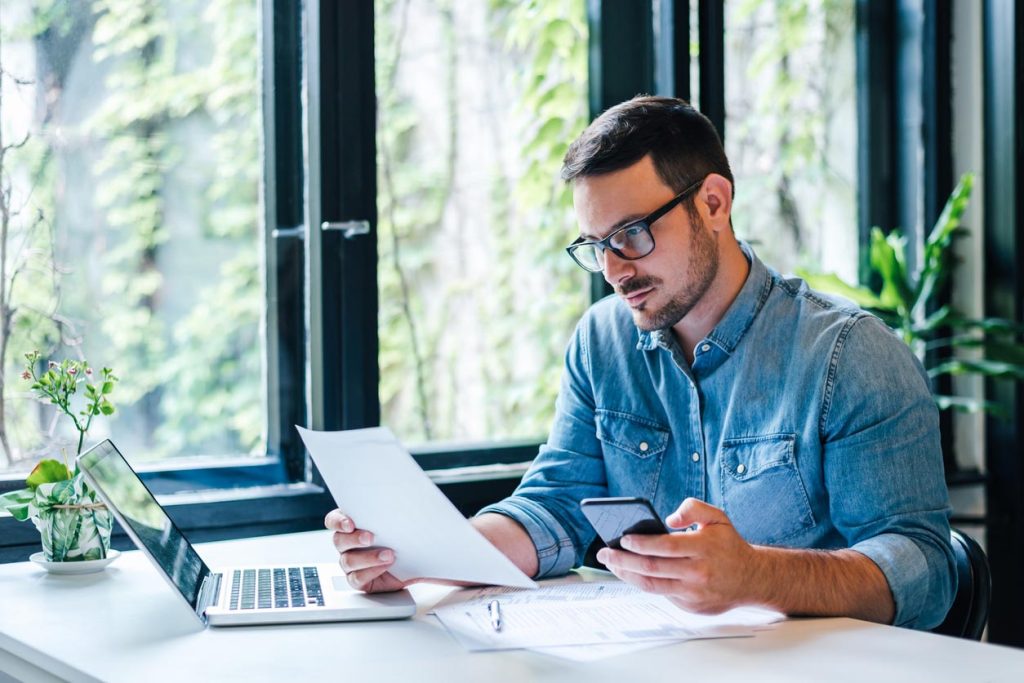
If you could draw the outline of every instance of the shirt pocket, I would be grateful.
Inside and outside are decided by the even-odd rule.
[[[778,543],[815,525],[808,497],[795,459],[795,434],[771,434],[723,440],[721,448],[721,482],[724,508],[735,528],[749,543],[762,544]]]
[[[597,436],[602,446],[609,495],[645,497],[652,500],[656,491],[662,462],[669,443],[670,432],[666,427],[655,421],[642,417],[621,412],[598,409],[596,413]]]

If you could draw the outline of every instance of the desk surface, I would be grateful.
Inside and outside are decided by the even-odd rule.
[[[739,681],[1015,681],[1024,680],[1024,651],[844,619],[792,619],[752,638],[681,642],[589,663],[572,662],[526,651],[468,653],[426,612],[451,589],[427,585],[412,588],[420,609],[414,619],[401,621],[203,629],[138,551],[126,553],[102,573],[82,576],[51,576],[30,563],[0,565],[0,670],[24,681],[234,681],[332,680],[361,681],[594,681],[677,680],[682,672],[690,680]],[[287,556],[289,562],[331,562],[334,556],[327,531],[200,545],[200,552],[211,565],[268,562]]]

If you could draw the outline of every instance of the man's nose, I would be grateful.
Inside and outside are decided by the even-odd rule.
[[[635,275],[635,268],[632,261],[622,258],[609,249],[603,251],[604,265],[603,275],[606,281],[614,287],[623,283]]]

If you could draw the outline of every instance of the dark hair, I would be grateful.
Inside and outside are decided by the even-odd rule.
[[[716,173],[728,179],[735,189],[733,176],[718,134],[710,120],[684,100],[658,96],[638,96],[610,108],[596,118],[570,146],[564,158],[561,176],[565,181],[617,171],[632,165],[649,154],[660,179],[677,193],[711,173]]]

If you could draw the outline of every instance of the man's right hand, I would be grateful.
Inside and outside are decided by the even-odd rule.
[[[410,582],[399,581],[388,571],[395,561],[395,552],[389,548],[373,547],[374,537],[372,532],[357,528],[354,521],[339,509],[335,509],[325,516],[325,528],[334,531],[333,542],[340,555],[339,563],[352,587],[370,593],[395,591],[405,588]]]

